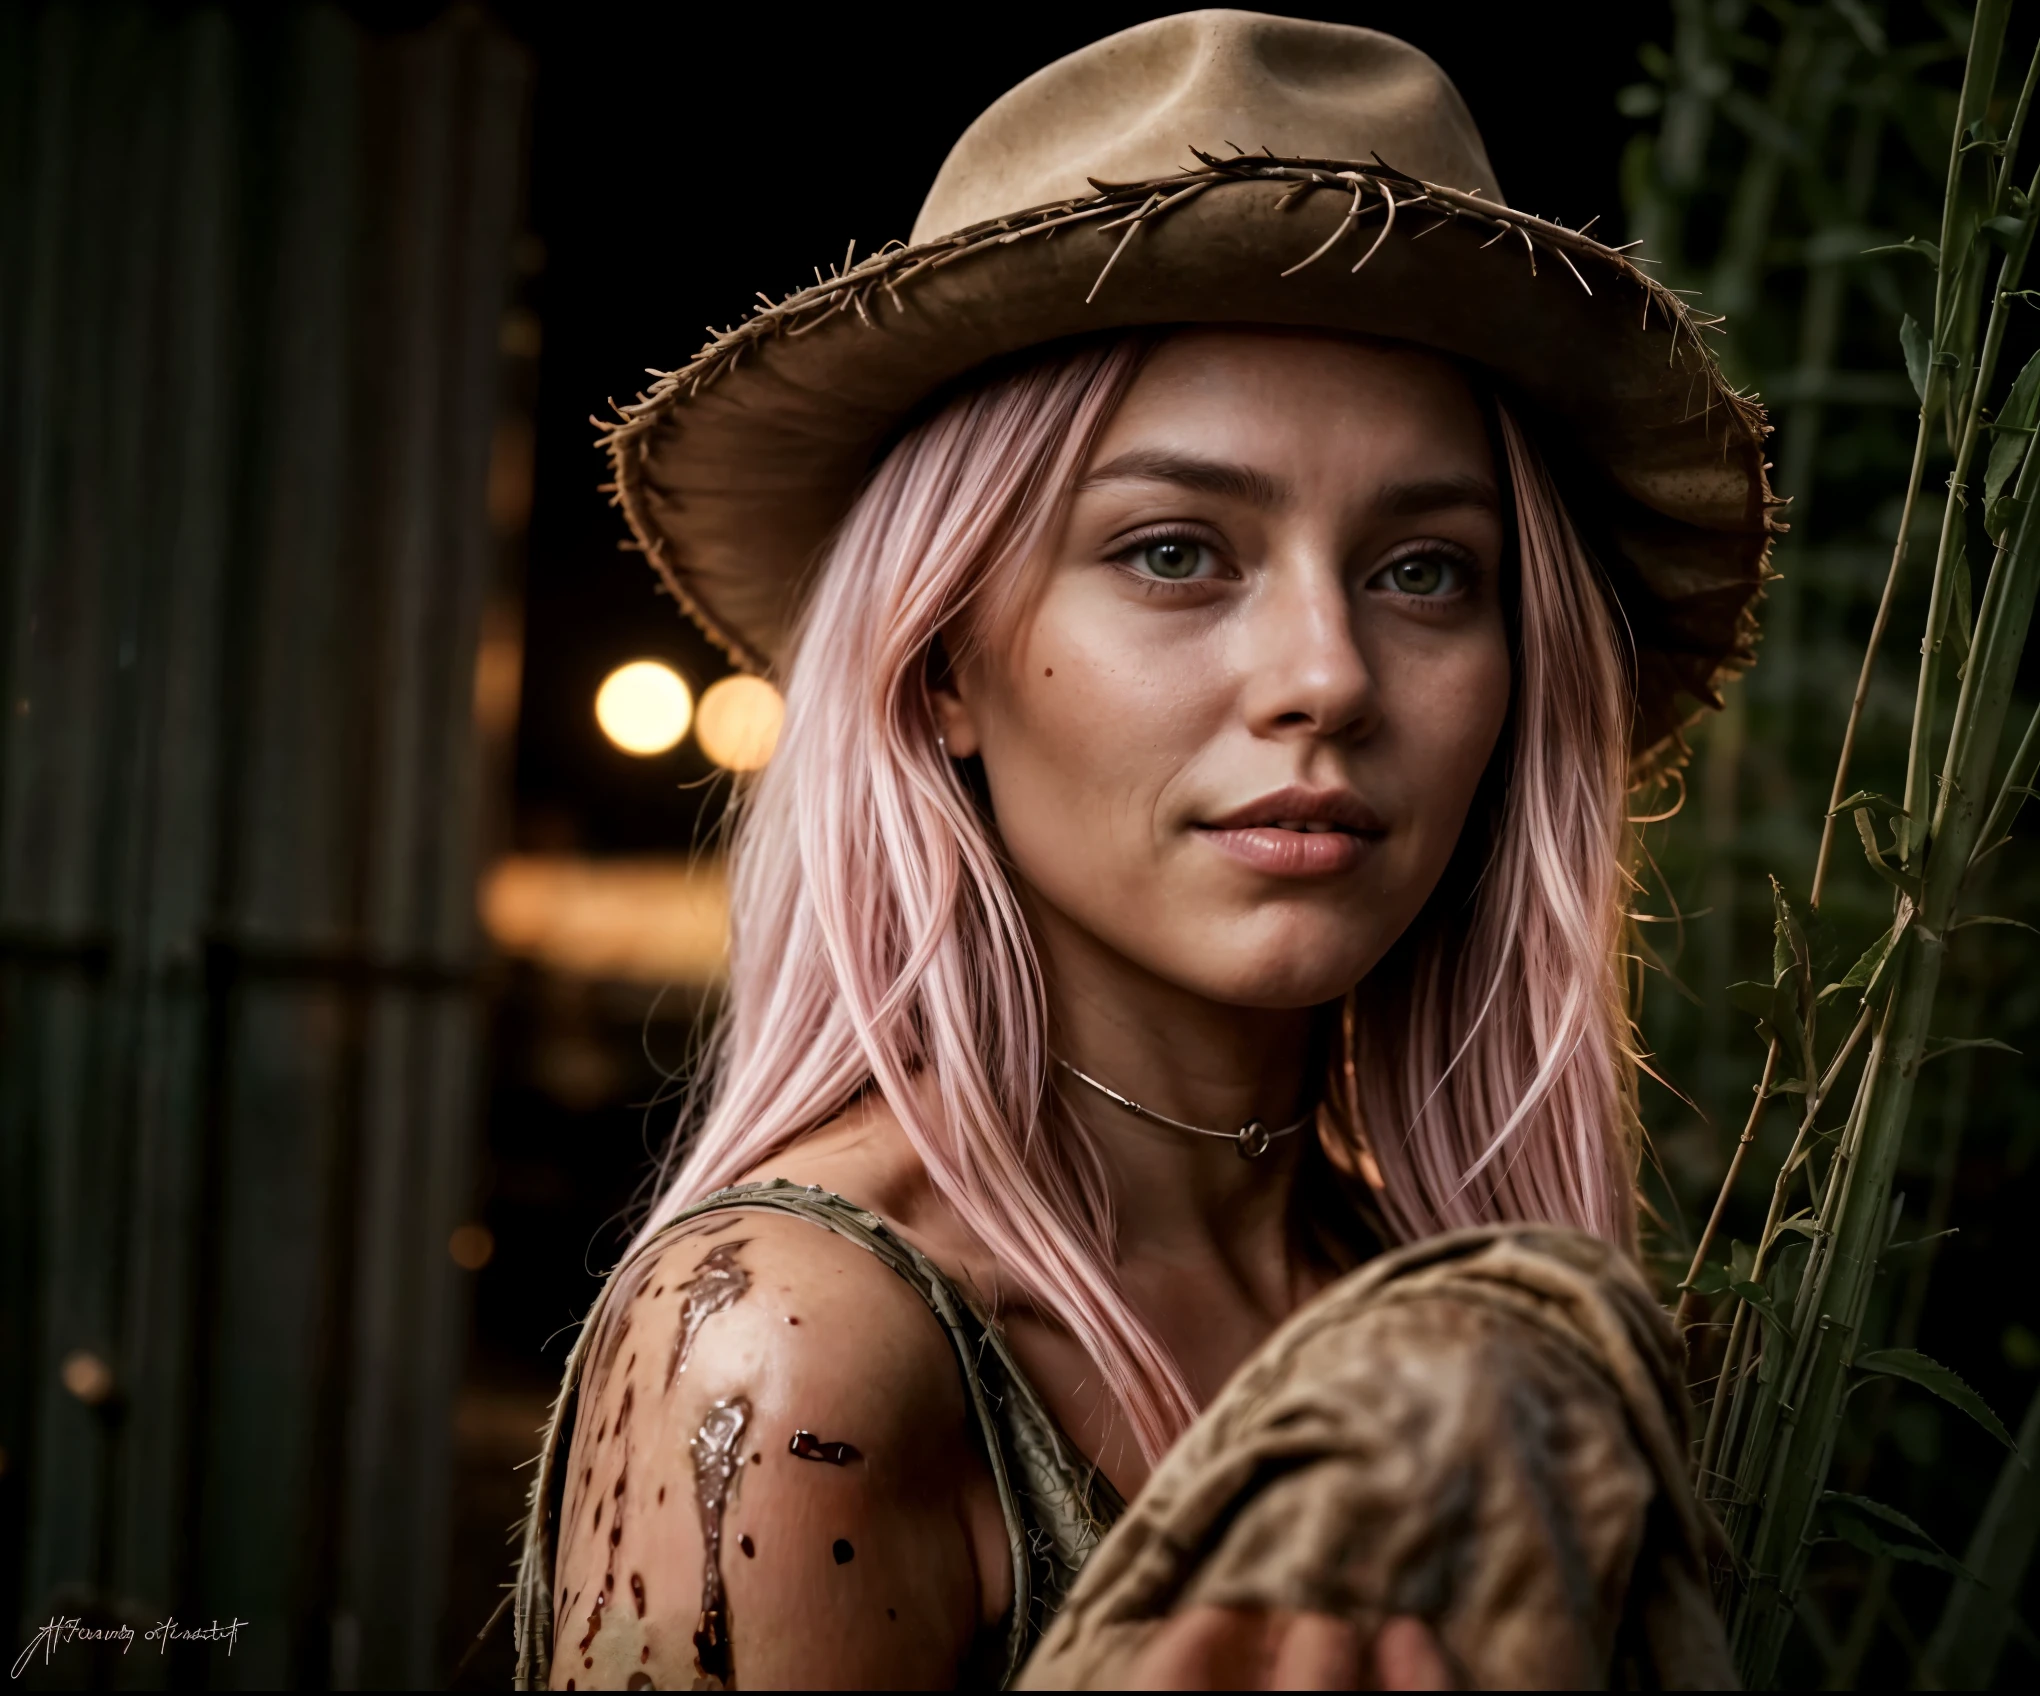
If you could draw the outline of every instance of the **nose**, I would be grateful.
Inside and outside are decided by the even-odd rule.
[[[1375,679],[1357,640],[1350,591],[1338,563],[1327,561],[1271,572],[1244,632],[1246,683],[1242,697],[1252,731],[1261,736],[1363,739],[1379,717],[1379,697]]]

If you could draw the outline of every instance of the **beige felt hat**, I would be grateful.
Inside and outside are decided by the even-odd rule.
[[[1755,614],[1773,528],[1761,406],[1727,386],[1693,313],[1620,250],[1507,207],[1470,113],[1437,64],[1405,43],[1373,30],[1212,9],[1157,19],[1099,41],[1039,71],[995,102],[956,142],[909,237],[749,315],[647,391],[604,431],[619,505],[667,588],[740,667],[768,673],[781,655],[809,571],[889,437],[921,402],[991,359],[1086,332],[1156,325],[1234,323],[1323,328],[1418,343],[1483,367],[1540,439],[1622,602],[1637,648],[1639,771],[1679,756],[1678,729],[1754,656]]]

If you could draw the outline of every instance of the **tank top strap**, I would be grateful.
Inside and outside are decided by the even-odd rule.
[[[1008,1684],[1063,1602],[1086,1558],[1126,1506],[1114,1488],[1066,1437],[1015,1360],[998,1329],[934,1263],[890,1229],[880,1217],[829,1191],[780,1179],[720,1190],[681,1210],[630,1258],[638,1264],[670,1235],[708,1213],[737,1210],[790,1214],[843,1236],[879,1259],[921,1296],[948,1339],[999,1495],[1009,1544],[1014,1593],[1000,1666],[982,1668]],[[568,1360],[530,1489],[514,1596],[518,1689],[542,1688],[549,1676],[552,1645],[552,1579],[559,1503],[582,1368],[617,1278],[613,1272],[586,1318]]]

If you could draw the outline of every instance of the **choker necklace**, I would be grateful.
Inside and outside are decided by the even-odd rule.
[[[1242,1159],[1253,1160],[1264,1154],[1272,1141],[1293,1134],[1314,1121],[1317,1111],[1315,1107],[1291,1125],[1271,1132],[1259,1119],[1251,1120],[1235,1131],[1218,1130],[1181,1122],[1143,1106],[1083,1072],[1059,1056],[1051,1056],[1057,1065],[1125,1111],[1181,1131],[1231,1142]]]

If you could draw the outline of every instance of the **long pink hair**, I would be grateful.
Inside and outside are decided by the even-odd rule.
[[[1153,338],[1134,336],[1050,353],[959,396],[906,435],[879,466],[827,551],[786,667],[786,716],[774,759],[739,800],[731,852],[731,950],[727,1003],[704,1069],[711,1093],[637,1240],[681,1208],[751,1171],[873,1090],[891,1108],[941,1196],[1035,1304],[1096,1360],[1150,1460],[1164,1451],[1197,1411],[1182,1372],[1128,1304],[1116,1275],[1112,1205],[1098,1150],[1048,1086],[1048,1007],[1041,967],[997,844],[971,794],[940,747],[926,678],[938,644],[978,641],[1063,508],[1099,433],[1135,377]],[[1409,933],[1348,999],[1321,1120],[1327,1139],[1373,1153],[1389,1228],[1409,1240],[1463,1224],[1526,1219],[1574,1225],[1626,1244],[1633,1234],[1630,1080],[1619,959],[1629,689],[1616,631],[1596,574],[1535,452],[1505,413],[1500,420],[1519,534],[1514,709],[1489,781],[1494,803],[1470,821],[1455,866]]]

